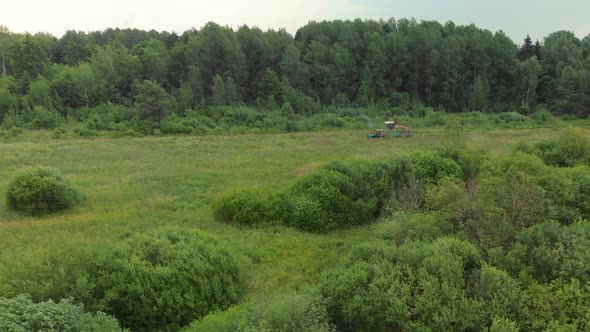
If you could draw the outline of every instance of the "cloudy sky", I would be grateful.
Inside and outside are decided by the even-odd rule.
[[[47,32],[60,37],[67,29],[86,31],[103,30],[109,27],[150,29],[182,32],[192,27],[199,28],[210,21],[235,27],[243,24],[254,25],[263,28],[285,28],[292,33],[310,20],[368,18],[378,19],[413,17],[419,20],[453,21],[458,24],[474,24],[493,31],[502,30],[518,43],[529,33],[533,39],[541,39],[551,32],[559,30],[573,31],[581,38],[590,34],[590,0],[584,0],[410,0],[305,0],[275,1],[252,0],[248,1],[234,0],[205,1],[201,0],[92,0],[4,0],[0,8],[0,25],[5,25],[13,32]]]

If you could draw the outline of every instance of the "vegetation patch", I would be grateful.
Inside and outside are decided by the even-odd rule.
[[[212,206],[216,220],[228,223],[249,226],[265,223],[276,220],[276,207],[269,193],[261,190],[242,189],[231,191],[220,196],[212,204]]]
[[[61,331],[65,332],[88,331],[123,331],[119,325],[116,319],[101,312],[91,313],[85,312],[83,305],[75,304],[72,299],[63,299],[56,303],[51,300],[37,303],[33,302],[30,296],[26,294],[22,294],[10,299],[0,297],[0,325],[3,331],[13,332],[28,331]]]
[[[58,170],[46,167],[32,167],[24,170],[17,175],[8,186],[7,197],[8,205],[13,209],[28,215],[38,215],[65,210],[70,208],[82,201],[82,197],[79,193],[61,174]]]
[[[193,230],[168,227],[145,233],[135,234],[124,240],[97,263],[96,271],[90,277],[93,288],[93,299],[99,309],[118,318],[122,325],[138,331],[158,330],[163,331],[174,331],[196,319],[201,318],[212,311],[225,309],[238,301],[242,292],[239,270],[232,258],[212,240]]]

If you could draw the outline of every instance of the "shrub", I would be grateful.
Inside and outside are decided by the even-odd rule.
[[[516,152],[509,156],[501,159],[486,160],[481,167],[482,176],[487,177],[505,177],[511,180],[516,179],[524,179],[526,180],[535,179],[548,173],[550,170],[539,157],[521,152]]]
[[[358,161],[346,164],[339,162],[333,162],[325,166],[325,169],[333,170],[347,176],[353,184],[354,188],[352,196],[375,204],[373,212],[375,216],[379,213],[384,201],[390,195],[389,190],[392,184],[392,180],[389,174],[389,166],[387,163],[372,161]]]
[[[571,181],[575,188],[574,195],[571,201],[571,207],[577,209],[580,215],[581,219],[590,220],[590,166],[578,166],[573,168],[565,169],[564,171],[566,175]]]
[[[563,157],[563,159],[567,161],[568,165],[573,165],[581,163],[590,163],[590,137],[587,132],[580,128],[572,128],[574,127],[566,129],[560,136],[559,141],[559,149],[560,153]]]
[[[50,300],[45,302],[34,303],[29,295],[21,294],[12,299],[0,298],[0,325],[3,331],[11,332],[40,331],[61,331],[66,332],[89,331],[122,331],[117,320],[101,312],[93,314],[85,312],[82,305],[74,304],[71,299],[63,299],[56,303]]]
[[[444,147],[437,150],[437,153],[442,157],[454,160],[461,168],[463,176],[463,180],[469,184],[470,182],[475,180],[479,175],[482,163],[488,158],[488,154],[484,151],[479,151],[467,150],[454,147]]]
[[[44,167],[31,167],[24,170],[16,176],[8,186],[7,197],[8,205],[13,209],[21,212],[27,215],[38,215],[65,210],[70,208],[82,201],[81,196],[61,174],[55,169]]]
[[[326,307],[330,320],[339,330],[350,331],[418,331],[435,330],[440,331],[473,330],[482,330],[481,317],[486,314],[477,310],[484,304],[471,297],[466,285],[480,268],[481,260],[476,248],[467,242],[446,238],[441,238],[431,243],[417,242],[409,242],[397,248],[382,242],[377,242],[355,249],[342,267],[327,272],[322,275],[319,285],[320,292],[325,299]]]
[[[567,128],[560,136],[558,140],[553,140],[537,143],[535,146],[534,152],[548,164],[563,167],[568,167],[580,164],[585,164],[590,163],[590,136],[583,129],[577,128]]]
[[[535,314],[536,319],[534,323],[535,330],[541,330],[549,332],[563,332],[586,331],[590,330],[590,320],[588,319],[590,312],[590,284],[582,284],[576,279],[566,280],[558,279],[548,284],[541,284],[533,283],[529,288],[529,292],[531,299],[531,309]]]
[[[51,135],[53,139],[58,139],[62,137],[62,135],[66,133],[66,130],[62,128],[57,128],[53,130]]]
[[[465,136],[463,124],[458,119],[452,118],[444,125],[444,138],[445,144],[458,148],[461,148],[465,146]]]
[[[485,330],[485,332],[519,332],[518,325],[517,323],[501,317],[498,317],[494,318],[493,322],[490,328]]]
[[[530,118],[538,122],[539,123],[546,123],[555,120],[555,118],[553,114],[546,109],[544,108],[543,108],[536,111],[532,114],[531,113]]]
[[[423,203],[426,184],[415,177],[414,170],[414,165],[411,159],[407,157],[402,157],[387,161],[386,175],[391,187],[385,190],[387,194],[383,208],[383,213],[390,214],[397,211],[410,212],[415,212],[420,209]]]
[[[515,124],[524,123],[527,121],[527,117],[519,113],[515,112],[504,112],[506,113],[501,113],[498,115],[501,120],[508,124]]]
[[[415,177],[429,184],[436,184],[444,178],[453,178],[460,179],[463,177],[461,167],[452,159],[443,157],[438,154],[431,152],[416,152],[411,154],[410,158],[413,164],[413,171]]]
[[[40,106],[36,106],[33,111],[32,119],[29,125],[31,129],[52,129],[56,128],[61,121],[61,117],[57,112],[45,109],[45,108]]]
[[[350,177],[339,172],[329,169],[322,169],[302,178],[290,188],[289,192],[281,198],[281,217],[286,224],[302,230],[314,232],[324,232],[349,226],[365,224],[372,220],[378,204],[376,198],[364,197],[360,194],[359,189]]]
[[[139,331],[146,330],[176,330],[196,319],[202,318],[211,311],[222,310],[237,302],[240,296],[241,288],[238,267],[228,253],[222,249],[215,243],[198,232],[186,229],[168,227],[145,233],[132,235],[112,250],[111,254],[101,258],[97,264],[96,270],[91,277],[91,281],[94,285],[94,296],[97,308],[118,318],[122,325]]]
[[[271,199],[270,195],[266,192],[258,190],[241,189],[243,190],[235,190],[224,194],[217,198],[212,204],[214,215],[217,221],[228,223],[244,225],[253,225],[276,220],[275,208]]]
[[[502,211],[495,212],[497,218],[502,216],[508,219],[513,227],[520,228],[527,227],[543,221],[547,217],[549,208],[546,192],[539,183],[540,179],[548,174],[550,170],[538,157],[520,152],[518,152],[506,158],[487,161],[482,167],[482,174],[479,179],[479,185],[477,195],[481,203],[485,203],[490,209],[497,208]]]
[[[491,324],[493,328],[492,318],[497,317],[501,317],[508,318],[525,326],[529,324],[531,319],[529,311],[527,307],[527,299],[524,290],[521,289],[517,281],[512,278],[507,272],[485,264],[476,274],[473,278],[473,282],[469,287],[473,297],[484,302],[486,325]]]
[[[508,254],[505,267],[515,275],[523,269],[537,280],[547,282],[560,278],[564,280],[576,279],[585,285],[590,279],[590,267],[587,263],[590,258],[590,223],[585,221],[566,226],[562,226],[554,222],[545,222],[534,226],[519,233],[512,248]]]

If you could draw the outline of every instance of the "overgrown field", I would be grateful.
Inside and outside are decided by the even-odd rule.
[[[245,298],[260,298],[280,291],[300,289],[316,282],[323,271],[340,263],[354,245],[380,238],[391,222],[379,221],[370,225],[320,234],[305,233],[274,223],[251,228],[225,224],[214,220],[211,205],[215,198],[227,191],[243,188],[257,188],[276,192],[289,187],[295,180],[332,161],[383,160],[439,146],[450,136],[441,129],[416,130],[410,138],[370,140],[366,138],[367,131],[339,131],[262,135],[229,135],[129,138],[53,139],[50,132],[39,131],[27,132],[11,141],[0,142],[0,273],[0,297],[13,297],[16,289],[24,289],[34,297],[52,292],[43,288],[50,284],[28,282],[26,277],[31,276],[30,280],[49,280],[53,278],[67,278],[76,273],[70,269],[83,251],[93,256],[92,250],[114,246],[123,235],[148,231],[163,225],[177,225],[201,230],[212,237],[236,259],[245,284]],[[5,199],[8,183],[15,173],[23,167],[37,165],[56,168],[76,186],[85,198],[82,204],[69,211],[38,217],[27,217],[8,209]],[[476,151],[487,151],[493,156],[507,155],[520,143],[533,143],[557,138],[564,129],[527,129],[523,130],[496,130],[467,132],[465,136],[466,148]],[[15,281],[13,275],[25,277]]]

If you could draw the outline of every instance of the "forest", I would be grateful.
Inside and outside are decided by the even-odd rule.
[[[13,34],[5,27],[0,28],[0,56],[2,63],[0,83],[0,121],[6,129],[17,127],[52,129],[73,121],[82,124],[79,131],[132,129],[141,133],[200,133],[224,123],[226,127],[239,126],[277,127],[281,131],[305,130],[311,126],[296,122],[313,117],[325,122],[354,113],[351,109],[375,108],[379,116],[407,115],[416,117],[425,116],[424,108],[437,112],[519,113],[529,115],[540,109],[559,116],[586,118],[590,104],[590,35],[581,40],[570,32],[559,30],[534,43],[527,35],[518,45],[501,31],[494,32],[476,27],[410,19],[379,21],[357,19],[353,21],[334,21],[312,22],[302,27],[292,36],[284,30],[262,30],[255,27],[242,26],[236,30],[213,23],[183,33],[112,29],[85,33],[71,30],[59,38],[46,34]]]

